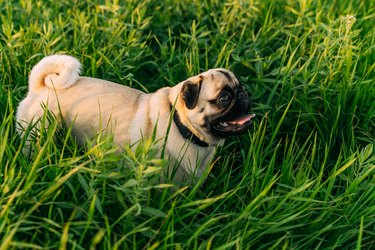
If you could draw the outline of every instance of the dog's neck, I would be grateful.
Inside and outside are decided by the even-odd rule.
[[[207,147],[210,145],[200,139],[187,127],[182,123],[179,115],[176,109],[173,110],[171,105],[171,112],[175,112],[173,114],[173,119],[180,133],[185,139],[189,140],[193,143],[201,147]]]

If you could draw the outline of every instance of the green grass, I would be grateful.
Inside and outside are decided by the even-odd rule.
[[[28,248],[93,249],[309,249],[375,249],[375,38],[375,1],[323,1],[296,0],[290,1],[222,1],[174,0],[158,1],[145,0],[113,1],[54,1],[2,0],[0,6],[0,249]],[[232,69],[249,91],[257,118],[252,129],[245,135],[228,140],[224,147],[218,149],[214,163],[207,170],[205,182],[173,188],[157,181],[166,161],[156,159],[156,149],[151,140],[147,140],[133,152],[129,148],[121,155],[115,154],[110,138],[97,138],[97,142],[85,149],[77,145],[68,128],[60,130],[54,122],[35,144],[35,154],[29,157],[20,153],[25,142],[15,133],[15,108],[26,93],[29,71],[42,57],[54,53],[66,53],[77,57],[83,64],[83,74],[113,81],[147,91],[153,91],[162,86],[173,85],[196,73],[215,67],[224,67]]]

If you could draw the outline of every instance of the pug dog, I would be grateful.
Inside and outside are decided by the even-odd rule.
[[[165,143],[165,153],[172,162],[178,162],[178,167],[173,177],[181,181],[188,181],[201,176],[209,162],[212,158],[217,145],[221,145],[228,136],[241,134],[249,128],[255,114],[248,114],[250,105],[248,96],[245,90],[233,73],[223,68],[211,69],[196,76],[191,77],[173,87],[164,87],[153,93],[145,93],[130,87],[99,79],[80,76],[81,63],[73,57],[66,55],[52,55],[44,58],[30,72],[28,93],[25,99],[20,102],[16,115],[18,132],[24,137],[27,126],[41,119],[46,109],[54,114],[59,114],[63,119],[65,124],[72,126],[72,132],[79,143],[84,144],[87,138],[93,138],[100,132],[107,132],[112,134],[114,143],[121,147],[127,144],[134,145],[144,138],[155,134],[160,144]]]

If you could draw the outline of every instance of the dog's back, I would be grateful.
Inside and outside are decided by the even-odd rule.
[[[47,109],[57,116],[60,113],[67,125],[74,124],[73,131],[79,140],[83,142],[85,136],[92,137],[99,131],[107,131],[124,130],[119,139],[124,140],[128,139],[127,128],[134,115],[134,110],[137,110],[137,105],[142,105],[140,98],[143,92],[118,84],[103,80],[92,78],[79,76],[81,65],[78,60],[70,56],[62,55],[54,55],[43,58],[32,70],[29,77],[29,90],[27,96],[19,105],[17,112],[17,128],[21,136],[29,124],[37,122]],[[122,118],[121,125],[116,120]]]

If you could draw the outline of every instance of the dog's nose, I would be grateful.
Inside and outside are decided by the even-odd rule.
[[[250,106],[250,102],[248,96],[248,94],[244,91],[239,91],[237,95],[238,102],[237,103],[239,107],[238,109],[239,109],[241,113],[245,113],[249,111]]]
[[[246,92],[242,92],[242,91],[238,93],[238,99],[241,100],[246,100],[248,96],[247,96]]]

